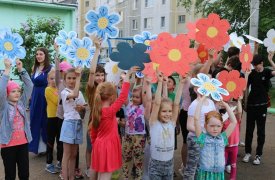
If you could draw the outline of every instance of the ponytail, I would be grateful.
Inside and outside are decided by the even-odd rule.
[[[93,127],[94,128],[98,128],[99,126],[100,121],[101,117],[102,106],[102,102],[100,92],[97,90],[95,94],[94,101],[94,105],[92,111],[92,123],[90,123],[89,128]]]

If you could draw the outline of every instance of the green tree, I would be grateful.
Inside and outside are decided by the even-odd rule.
[[[23,61],[25,67],[28,72],[31,73],[35,58],[36,49],[39,47],[44,47],[48,49],[50,54],[50,59],[53,63],[54,57],[54,47],[53,49],[54,40],[60,30],[64,28],[64,22],[58,17],[44,18],[46,17],[39,17],[36,19],[30,18],[29,17],[25,23],[21,23],[21,27],[17,30],[14,30],[17,32],[21,35],[24,41],[23,46],[25,47],[26,51],[26,56],[24,60]]]

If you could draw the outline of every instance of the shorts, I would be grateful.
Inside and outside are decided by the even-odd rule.
[[[86,137],[86,142],[87,144],[86,148],[90,153],[92,151],[92,147],[90,135],[88,130],[87,132]]]
[[[178,119],[179,117],[179,121],[181,128],[181,132],[183,137],[183,141],[185,145],[187,141],[187,136],[189,132],[187,129],[187,120],[188,116],[187,111],[186,111],[182,109],[181,108],[179,116]]]
[[[74,144],[82,144],[83,142],[83,127],[82,120],[78,119],[70,119],[68,120],[64,120],[62,126],[60,136],[60,141],[65,142],[63,143]]]
[[[172,159],[168,161],[161,161],[155,160],[151,158],[149,164],[149,178],[152,180],[173,180],[174,166],[174,160]]]

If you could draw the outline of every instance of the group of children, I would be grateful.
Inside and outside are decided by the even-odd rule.
[[[227,103],[223,101],[215,102],[208,97],[200,95],[190,83],[191,78],[201,73],[218,76],[221,70],[240,70],[241,65],[238,55],[238,48],[229,49],[229,57],[225,67],[219,67],[220,63],[213,58],[214,51],[210,49],[208,61],[204,64],[197,63],[192,65],[192,71],[185,77],[180,76],[178,85],[173,76],[166,77],[157,70],[157,84],[153,85],[150,78],[146,76],[141,80],[135,77],[135,73],[139,71],[139,67],[133,67],[122,75],[120,84],[116,86],[110,82],[106,82],[104,68],[96,63],[100,53],[101,39],[95,38],[94,42],[96,49],[92,62],[86,89],[87,104],[80,90],[81,68],[72,68],[68,62],[61,62],[56,58],[54,68],[48,72],[48,86],[45,91],[45,96],[47,104],[47,151],[46,170],[52,173],[60,172],[60,179],[73,180],[78,172],[79,144],[83,143],[83,134],[86,134],[87,141],[86,154],[87,175],[90,179],[111,180],[112,173],[122,168],[122,179],[131,179],[129,174],[133,166],[135,170],[134,179],[167,180],[173,179],[174,173],[174,153],[177,130],[180,123],[184,142],[182,149],[182,167],[180,171],[185,179],[224,179],[224,172],[226,164],[231,166],[230,180],[236,179],[236,167],[242,115],[242,96]],[[27,119],[26,110],[33,86],[30,78],[22,66],[22,61],[16,60],[16,66],[24,85],[22,94],[19,85],[9,79],[11,65],[9,60],[5,60],[5,71],[0,81],[0,87],[7,91],[0,91],[0,97],[7,100],[0,102],[0,110],[1,120],[0,133],[1,155],[4,163],[6,179],[16,179],[16,163],[18,167],[18,175],[20,179],[29,179],[28,145],[31,141],[30,125]],[[252,63],[255,68],[248,77],[248,85],[252,85],[251,92],[256,98],[259,89],[254,89],[260,84],[264,89],[261,93],[267,93],[266,81],[275,75],[275,71],[263,69],[262,59],[258,60],[256,55]],[[249,132],[253,134],[255,123],[249,113],[247,121],[251,122],[247,130],[245,163],[251,151],[251,139]],[[252,95],[248,95],[248,113],[259,106],[266,107],[265,101],[267,97],[263,96],[263,102],[252,103]],[[260,160],[264,141],[264,129],[261,129],[263,138],[259,143],[255,160]],[[83,129],[83,120],[88,105],[90,109],[87,133]],[[57,164],[53,165],[53,151],[55,140],[57,144]],[[268,57],[272,62],[273,55]],[[258,132],[260,127],[257,119]]]

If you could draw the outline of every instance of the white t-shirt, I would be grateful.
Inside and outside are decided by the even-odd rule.
[[[167,123],[162,123],[159,121],[157,121],[152,125],[150,127],[151,144],[150,148],[151,152],[151,156],[154,160],[163,161],[168,161],[172,159],[174,154],[175,138],[174,131],[175,133],[175,124],[171,121]]]
[[[205,121],[205,116],[208,112],[213,111],[217,110],[216,109],[215,105],[213,101],[207,98],[202,107],[200,117],[200,122],[201,128],[203,132],[206,132],[204,127]],[[191,104],[188,109],[188,116],[194,117],[198,102],[198,101],[196,98]],[[195,133],[190,131],[189,132],[188,136],[195,136]]]
[[[74,91],[67,88],[65,88],[61,93],[62,102],[64,111],[64,119],[81,119],[80,115],[79,114],[75,109],[76,105],[83,105],[85,104],[85,100],[80,90],[79,92],[79,96],[76,98],[71,99],[67,99],[67,96],[73,92]]]

